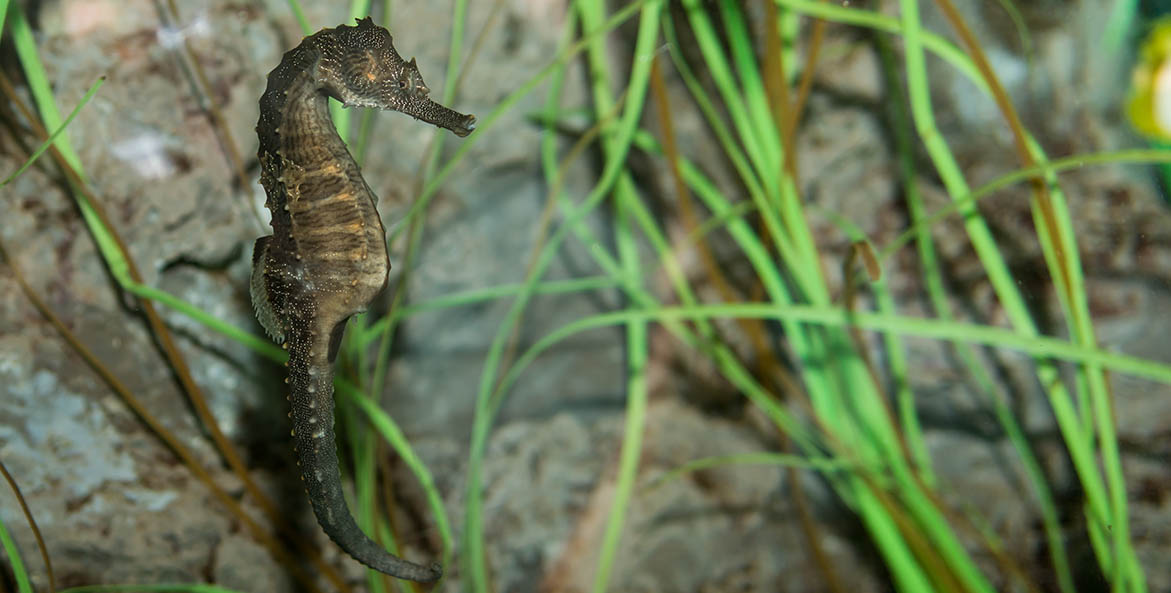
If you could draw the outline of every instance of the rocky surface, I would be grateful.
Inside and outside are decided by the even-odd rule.
[[[285,3],[185,2],[176,20],[159,13],[160,3],[62,0],[40,3],[33,25],[60,109],[68,111],[102,72],[110,79],[69,130],[95,191],[149,283],[237,327],[257,332],[246,290],[252,240],[263,232],[253,130],[265,74],[301,36]],[[18,481],[48,542],[60,583],[211,582],[241,590],[296,591],[290,576],[71,349],[28,302],[5,265],[0,267],[0,458]],[[828,591],[801,529],[788,471],[770,466],[722,466],[659,483],[664,473],[693,458],[778,449],[778,438],[709,365],[655,329],[650,403],[638,478],[610,584],[619,591]],[[581,333],[543,356],[512,390],[488,446],[483,481],[489,572],[496,591],[586,591],[593,587],[599,544],[614,493],[625,406],[623,334],[613,329]],[[259,518],[256,504],[222,463],[130,300],[118,294],[76,209],[52,168],[33,167],[0,195],[0,236],[35,288],[78,335],[246,510]],[[855,30],[831,25],[798,141],[803,194],[828,273],[837,287],[849,243],[835,216],[846,218],[882,246],[907,225],[876,53]],[[432,205],[407,299],[414,303],[464,290],[522,281],[531,258],[547,189],[539,164],[539,128],[525,117],[543,108],[540,89],[504,116],[456,168]],[[1101,342],[1111,349],[1167,362],[1171,218],[1143,169],[1097,166],[1064,175]],[[473,404],[486,352],[510,302],[501,300],[412,316],[399,331],[383,406],[395,417],[435,476],[460,541]],[[1031,577],[1048,587],[1040,521],[1003,434],[954,357],[936,342],[908,339],[918,404],[946,501],[980,516]],[[242,450],[259,483],[356,587],[364,587],[364,571],[338,554],[313,526],[290,467],[280,369],[235,342],[176,312],[163,312],[221,428]],[[1082,80],[1109,75],[1108,64],[1070,59],[1097,7],[1087,0],[1068,29],[1028,12],[1037,54],[1031,77],[995,19],[981,32],[1027,121],[1054,156],[1133,145],[1101,90],[1075,102]],[[1167,386],[1115,375],[1112,384],[1131,498],[1132,528],[1153,592],[1171,589],[1165,558],[1171,547],[1171,478],[1166,465],[1171,402]],[[454,106],[483,117],[554,55],[565,9],[559,3],[472,3],[466,48],[485,30]],[[981,130],[1002,128],[994,111],[937,63],[932,65],[942,123],[974,187],[1017,167],[1008,138]],[[364,168],[389,230],[397,230],[415,194],[431,130],[402,116],[382,114]],[[858,593],[886,590],[885,576],[872,551],[815,474],[801,473],[801,483],[839,586]],[[1063,332],[1033,235],[1028,193],[1020,186],[988,197],[981,205],[1051,333]],[[1006,381],[1059,497],[1076,493],[1051,416],[1022,356],[996,355],[997,380]],[[415,56],[432,90],[444,88],[449,6],[413,3],[396,6],[391,23],[401,53]],[[1004,323],[957,219],[933,228],[961,319]],[[527,311],[518,344],[527,345],[571,320],[622,305],[614,292],[538,297]],[[676,80],[670,92],[681,143],[733,195],[740,195]],[[886,273],[903,313],[927,315],[916,261],[909,251],[887,262]],[[410,558],[423,558],[435,550],[426,507],[405,483],[407,513],[425,518],[400,524]],[[0,496],[0,518],[13,532],[39,589],[47,587],[30,532],[10,496]],[[549,276],[563,278],[596,274],[585,248],[571,240]],[[933,210],[947,204],[927,159],[919,158],[919,185]],[[565,189],[584,196],[596,172],[586,158],[567,170]],[[346,20],[343,5],[311,4],[308,21],[329,26]],[[0,172],[14,169],[24,154],[8,136],[0,136]],[[670,193],[671,180],[661,162],[648,166],[644,187]],[[589,105],[579,69],[566,89],[566,106]],[[195,85],[183,41],[205,70],[211,87]],[[236,182],[229,146],[242,155],[249,183]],[[392,253],[396,288],[406,242],[399,238]],[[705,277],[693,253],[682,254],[690,278]],[[226,126],[218,129],[206,113],[210,101],[220,107]],[[625,59],[630,31],[615,35],[615,55]],[[462,576],[454,565],[445,588],[458,590]],[[672,212],[663,215],[672,236],[682,233]],[[1063,516],[1077,538],[1077,506]],[[738,352],[750,349],[728,324]],[[443,151],[448,156],[460,141],[448,137]],[[725,261],[734,278],[744,263]]]

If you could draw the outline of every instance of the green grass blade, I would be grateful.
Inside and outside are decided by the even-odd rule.
[[[941,178],[954,199],[969,193],[968,185],[953,155],[935,125],[929,90],[917,4],[917,0],[900,0],[905,49],[905,63],[914,123]],[[1092,522],[1101,525],[1109,524],[1115,516],[1098,470],[1093,449],[1093,436],[1082,427],[1074,404],[1055,367],[1044,359],[1037,359],[1037,376],[1048,392],[1051,406],[1085,492]],[[999,250],[998,244],[978,212],[971,208],[964,210],[966,228],[969,238],[1006,313],[1015,328],[1024,335],[1033,336],[1039,334],[1029,310]],[[1099,556],[1099,561],[1105,566],[1106,560]]]
[[[616,484],[614,494],[601,543],[598,566],[595,576],[593,589],[594,593],[601,593],[605,591],[609,582],[610,573],[618,550],[618,544],[624,524],[626,511],[636,482],[638,465],[642,450],[642,441],[648,398],[646,376],[646,369],[648,357],[647,326],[645,322],[636,322],[627,325],[628,374],[626,416]]]
[[[0,187],[3,187],[20,175],[38,159],[64,132],[66,128],[80,112],[106,80],[107,76],[103,75],[93,84],[76,107],[71,112],[68,116],[32,154],[19,168],[0,183]]]
[[[444,546],[443,561],[445,567],[450,566],[451,558],[454,548],[454,540],[451,527],[441,495],[435,485],[433,477],[426,466],[414,451],[401,429],[394,420],[373,401],[365,397],[351,385],[340,381],[339,391],[345,403],[356,407],[362,411],[371,424],[411,470],[423,489]]]
[[[9,0],[0,0],[0,40],[3,36],[4,26],[8,12]]]
[[[954,344],[957,355],[967,369],[977,388],[984,393],[1019,457],[1038,504],[1049,545],[1050,557],[1062,593],[1073,593],[1074,585],[1055,502],[1044,474],[1028,441],[996,385],[980,363],[973,348],[966,344]],[[928,219],[922,197],[918,191],[911,134],[911,123],[894,65],[894,53],[884,36],[877,39],[890,91],[895,97],[892,109],[900,169],[913,228],[929,229],[923,223]],[[936,255],[935,245],[929,232],[915,233],[919,258],[923,269],[924,285],[937,314],[941,319],[952,320],[951,306],[944,283],[941,265]],[[904,417],[912,414],[914,410],[905,410]]]
[[[459,77],[458,73],[468,6],[466,0],[457,0],[453,3],[452,22],[452,31],[449,41],[449,53],[444,91],[441,103],[448,105],[452,104]],[[397,320],[392,318],[382,326],[375,367],[372,374],[372,384],[379,394],[385,389],[385,379],[389,366],[389,349],[396,328]],[[421,219],[412,219],[409,213],[407,219],[413,221],[406,251],[402,284],[399,290],[404,290],[410,277],[409,271],[414,264],[411,260],[419,251],[423,240],[425,227]],[[425,157],[425,163],[422,169],[422,179],[427,179],[431,177],[438,162],[447,134],[447,130],[435,129],[432,143]],[[405,293],[398,293],[390,307],[392,311],[400,308]],[[423,210],[416,210],[412,208],[412,212],[421,214]],[[388,244],[394,239],[392,233]]]
[[[52,89],[43,66],[39,58],[35,41],[24,11],[19,3],[12,3],[9,12],[9,28],[18,58],[21,63],[31,93],[40,113],[45,129],[54,130],[62,127],[63,122],[54,100]],[[59,150],[66,161],[78,174],[81,178],[85,179],[80,159],[68,139],[68,132],[63,130],[52,145]]]
[[[648,359],[647,327],[645,323],[634,323],[626,325],[627,351],[627,401],[624,434],[613,501],[603,534],[593,586],[594,593],[603,593],[607,588],[624,522],[625,513],[636,481],[647,403],[646,366]],[[662,2],[650,2],[642,9],[634,52],[635,60],[628,84],[628,92],[631,96],[622,124],[602,125],[602,141],[604,154],[609,161],[623,161],[630,148],[631,136],[620,128],[630,120],[627,116],[643,105],[657,33]],[[624,284],[638,284],[641,280],[638,250],[630,223],[629,205],[638,201],[629,174],[624,171],[620,176],[615,187],[618,209],[615,231]],[[608,81],[609,71],[603,37],[595,37],[586,50],[590,66],[596,116],[600,121],[616,106]],[[599,2],[584,1],[575,3],[582,22],[583,32],[588,33],[598,30],[604,22],[604,4]]]
[[[1171,149],[1125,149],[1124,150],[1079,154],[1051,161],[1045,166],[1040,165],[1017,170],[999,177],[975,190],[956,199],[946,206],[931,214],[917,218],[911,226],[883,248],[878,256],[880,260],[886,260],[895,252],[912,239],[926,234],[934,225],[951,216],[959,214],[979,200],[1005,188],[1042,176],[1048,171],[1055,173],[1071,170],[1080,170],[1093,165],[1129,163],[1136,164],[1171,164]]]
[[[159,303],[180,313],[276,362],[284,362],[287,358],[287,353],[267,338],[252,333],[247,330],[239,328],[208,313],[189,303],[162,290],[128,280],[121,287],[134,295]]]
[[[822,2],[818,0],[775,0],[779,5],[812,17],[838,23],[868,28],[889,33],[902,34],[904,27],[897,18],[884,15],[871,10],[848,8],[848,4]],[[971,60],[955,45],[943,37],[925,30],[917,29],[914,35],[921,47],[930,51],[959,72],[986,95],[990,94],[987,84]]]
[[[471,588],[478,593],[487,591],[487,569],[483,551],[483,531],[480,480],[481,465],[492,420],[492,395],[495,391],[496,377],[511,331],[531,298],[533,289],[552,261],[570,229],[574,228],[600,204],[620,175],[624,167],[624,155],[612,155],[608,157],[598,181],[585,200],[566,216],[565,224],[551,237],[533,265],[524,290],[518,295],[503,321],[489,349],[478,389],[469,456],[469,469],[467,483],[467,513],[465,530],[466,570]],[[629,108],[623,113],[614,142],[618,146],[629,145],[629,137],[633,135],[640,113],[642,97],[630,92],[627,105],[635,104],[636,108]],[[569,48],[563,55],[573,55],[589,40],[610,29],[630,16],[634,9],[643,9],[651,3],[646,0],[640,0],[618,11],[600,27]],[[564,63],[557,60],[509,98],[517,98],[530,90],[533,81],[542,79]],[[485,123],[497,116],[508,106],[502,105],[487,118]],[[437,174],[436,179],[442,178],[451,163]],[[461,144],[461,151],[468,149],[471,143],[466,141]],[[482,127],[467,139],[472,140],[483,131]]]
[[[650,0],[635,0],[614,13],[600,30],[586,36],[563,51],[539,72],[498,103],[495,109],[482,119],[478,119],[476,131],[463,140],[450,159],[428,180],[416,201],[400,222],[392,225],[387,229],[391,241],[405,228],[403,222],[411,219],[424,210],[455,167],[470,150],[475,147],[480,137],[493,127],[497,121],[523,98],[537,87],[556,70],[565,66],[585,47],[591,37],[601,35],[616,28],[630,18]]]
[[[308,20],[298,0],[287,0],[291,11],[298,23],[303,35],[310,35],[313,31],[312,26]]]
[[[1112,7],[1102,34],[1102,46],[1108,52],[1117,54],[1123,51],[1139,17],[1139,0],[1116,0]]]
[[[398,321],[420,313],[444,310],[457,307],[474,305],[515,296],[525,289],[525,285],[520,283],[500,285],[454,293],[399,308],[394,315],[394,320]],[[534,287],[533,293],[542,295],[563,294],[601,290],[616,287],[619,281],[605,276],[594,276],[568,280],[543,282]],[[364,347],[380,337],[385,326],[390,323],[391,319],[383,318],[367,327],[359,344]]]
[[[936,339],[1002,348],[1037,357],[1045,357],[1075,363],[1092,364],[1140,378],[1171,384],[1171,364],[1116,353],[1096,348],[1089,348],[1060,339],[1040,336],[1025,336],[1013,330],[951,321],[862,312],[851,314],[836,308],[796,305],[784,307],[752,303],[740,303],[627,310],[599,314],[568,323],[537,341],[514,364],[502,386],[510,384],[534,358],[567,337],[585,331],[640,321],[653,321],[661,323],[702,319],[786,319],[802,323],[838,327],[855,326],[864,330],[892,332],[902,336]]]
[[[748,453],[714,456],[693,460],[679,466],[658,477],[646,486],[645,490],[650,491],[689,473],[706,469],[739,465],[770,465],[814,470],[826,473],[848,470],[852,467],[842,459],[822,459],[810,458],[798,455],[764,452],[751,452]]]
[[[9,562],[13,577],[16,583],[18,593],[33,593],[31,583],[19,550],[3,522],[4,521],[0,521],[0,545],[4,550]]]

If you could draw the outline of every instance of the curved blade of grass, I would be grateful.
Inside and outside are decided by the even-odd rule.
[[[788,219],[782,216],[782,187],[786,186],[778,176],[781,164],[779,142],[775,133],[775,126],[766,107],[762,116],[768,116],[766,121],[754,121],[753,114],[745,105],[744,92],[736,83],[732,75],[734,69],[724,56],[725,41],[717,32],[702,3],[697,0],[688,0],[683,4],[698,46],[703,56],[707,69],[723,101],[722,106],[726,111],[744,147],[744,152],[763,188],[763,195],[753,196],[772,244],[776,246],[787,268],[797,275],[803,274],[807,267],[801,263],[803,253]],[[800,282],[803,289],[813,290],[814,281],[805,279]],[[758,128],[766,128],[772,132],[760,134]],[[677,60],[676,65],[682,74],[681,61]],[[738,23],[741,31],[744,23]],[[749,53],[742,49],[741,54]]]
[[[13,3],[9,10],[9,28],[17,54],[23,68],[28,86],[39,109],[46,128],[59,129],[63,123],[52,97],[51,87],[44,69],[37,54],[37,47],[23,10],[18,3]],[[68,140],[68,131],[62,130],[51,145],[61,152],[64,158],[84,180],[80,160]]]
[[[421,247],[426,226],[424,217],[420,216],[411,219],[406,253],[402,259],[403,267],[395,294],[389,298],[389,313],[387,323],[381,325],[379,345],[375,355],[374,368],[370,370],[360,362],[358,367],[363,376],[370,376],[371,394],[380,394],[385,392],[387,374],[390,362],[390,347],[398,319],[395,314],[404,301],[411,282],[416,256]],[[468,8],[466,0],[457,0],[453,3],[445,84],[441,102],[448,105],[452,104],[460,78],[458,74]],[[420,179],[426,179],[433,174],[447,136],[445,130],[434,129],[431,142],[424,154]],[[365,438],[366,448],[370,450],[373,446],[373,435],[367,434]],[[361,342],[360,336],[355,336],[355,343]]]
[[[766,452],[751,452],[747,453],[713,456],[689,461],[663,474],[645,486],[644,490],[649,492],[688,473],[713,468],[740,465],[771,465],[814,470],[824,473],[856,469],[843,459],[822,459],[810,458],[798,455]]]
[[[309,22],[298,0],[287,0],[290,9],[298,23],[303,35],[308,35],[312,33],[312,26]]]
[[[502,100],[495,109],[477,123],[477,130],[460,142],[460,146],[449,159],[424,186],[412,207],[403,217],[403,221],[410,220],[426,207],[458,163],[476,144],[480,136],[486,134],[501,116],[510,110],[525,96],[531,92],[553,72],[569,63],[586,45],[593,37],[601,35],[616,28],[630,18],[650,0],[635,0],[614,13],[599,30],[587,35],[563,51],[539,72]],[[392,241],[405,228],[401,222],[389,225],[388,235]]]
[[[3,522],[4,521],[0,521],[0,545],[4,550],[9,562],[13,577],[16,583],[18,593],[34,593],[22,559],[19,550]]]
[[[233,340],[276,363],[284,363],[287,359],[287,353],[266,338],[230,324],[169,293],[146,285],[131,283],[124,287],[130,293],[159,303],[204,325],[208,328]],[[454,307],[472,305],[513,296],[524,288],[524,284],[506,284],[447,295],[405,307],[395,313],[399,320],[421,313],[441,310]],[[577,279],[541,283],[535,287],[534,294],[558,294],[605,289],[616,286],[618,282],[607,277],[597,276]],[[370,332],[364,335],[360,345],[364,347],[377,338],[376,331],[388,321],[383,319],[370,326]]]
[[[978,361],[975,351],[970,345],[952,343],[956,353],[979,389],[984,393],[1019,457],[1038,504],[1049,545],[1050,557],[1060,590],[1064,593],[1074,593],[1074,584],[1055,503],[1043,471],[1028,441],[999,390]],[[918,191],[911,135],[911,122],[894,64],[895,55],[885,36],[876,39],[886,75],[888,90],[895,98],[891,105],[892,116],[895,121],[895,138],[906,199],[913,223],[912,228],[919,227],[925,218],[926,208]],[[918,253],[923,270],[925,288],[939,318],[952,321],[951,306],[945,287],[941,267],[930,232],[916,233]],[[914,415],[914,409],[903,409],[905,418]]]
[[[900,338],[896,333],[881,332],[888,359],[889,377],[895,387],[894,399],[898,408],[901,421],[901,445],[906,449],[907,457],[914,462],[921,480],[930,487],[934,487],[937,481],[931,464],[931,460],[916,412],[908,378],[909,373],[905,352]],[[853,315],[855,291],[854,266],[858,257],[866,258],[864,264],[869,272],[869,283],[880,313],[894,314],[895,302],[887,287],[878,262],[873,257],[873,250],[866,235],[850,220],[830,210],[823,214],[836,224],[854,245],[843,267],[843,275],[846,279],[843,299],[847,309]],[[864,353],[865,346],[860,335],[854,330],[853,335],[859,351]],[[874,383],[878,385],[877,371],[872,368],[871,373],[874,377]],[[873,364],[864,356],[864,363],[870,368]],[[894,414],[888,411],[892,424],[894,424]]]
[[[1054,172],[1048,168],[1048,159],[1039,143],[1025,131],[1014,106],[989,63],[980,44],[950,0],[935,0],[969,50],[973,60],[993,91],[994,100],[1013,134],[1019,158],[1025,166],[1038,165],[1046,168],[1044,179],[1034,180],[1033,218],[1046,264],[1055,285],[1064,316],[1076,340],[1083,345],[1093,347],[1097,344],[1072,218]],[[1079,367],[1076,374],[1079,395],[1088,393],[1090,406],[1083,405],[1083,417],[1092,414],[1099,437],[1100,462],[1104,473],[1112,512],[1111,523],[1105,526],[1112,536],[1112,556],[1100,558],[1102,566],[1115,566],[1112,576],[1115,590],[1129,589],[1138,592],[1146,591],[1145,577],[1140,567],[1130,537],[1126,487],[1117,441],[1112,396],[1103,370],[1091,364]],[[1079,477],[1084,480],[1089,476],[1097,477],[1097,467],[1081,467]]]
[[[627,399],[625,423],[616,484],[599,551],[598,567],[594,577],[593,593],[602,593],[606,590],[615,558],[627,507],[633,491],[641,450],[647,403],[646,365],[648,360],[647,327],[645,323],[634,323],[626,325],[627,378]],[[634,62],[628,83],[631,96],[622,123],[637,119],[649,83],[650,65],[654,59],[654,45],[657,39],[659,17],[663,3],[650,1],[641,11],[634,51]],[[628,172],[624,171],[619,176],[615,189],[617,212],[615,235],[623,276],[630,285],[641,281],[638,249],[630,223],[630,207],[639,201],[634,195],[634,186]],[[604,37],[595,37],[587,48],[587,57],[590,67],[596,117],[603,121],[607,113],[616,106],[608,80],[609,71]],[[611,121],[603,124],[601,143],[606,158],[611,161],[624,159],[630,148],[631,137]],[[581,18],[583,33],[587,34],[599,29],[603,23],[604,3],[586,0],[574,3]]]
[[[7,16],[9,4],[9,0],[0,0],[0,39],[2,39],[4,28],[5,21]]]
[[[902,27],[896,20],[865,10],[848,9],[801,0],[776,0],[781,4],[821,18],[903,34],[907,49],[908,74],[916,123],[932,157],[954,199],[968,193],[960,172],[932,122],[922,49],[927,48],[938,54],[986,93],[992,95],[988,85],[974,64],[954,46],[931,34],[922,31],[918,25],[917,6],[909,0],[904,0]],[[1092,524],[1103,525],[1108,513],[1104,486],[1092,473],[1092,452],[1078,424],[1079,420],[1063,386],[1056,382],[1056,373],[1043,365],[1039,370],[1043,384],[1049,387],[1053,406],[1080,477],[1084,480],[1091,511],[1095,520]],[[1022,306],[1014,285],[995,250],[995,244],[975,212],[965,212],[968,221],[969,233],[1006,308],[1014,318],[1014,324],[1024,323],[1026,329],[1033,324],[1026,308]]]
[[[478,593],[487,591],[487,569],[483,551],[483,532],[480,484],[480,468],[492,419],[492,395],[495,391],[496,379],[500,362],[513,327],[525,308],[532,295],[532,290],[552,261],[569,229],[574,227],[591,211],[598,206],[620,176],[625,164],[625,155],[620,153],[610,155],[596,184],[584,201],[567,216],[564,224],[550,239],[534,264],[527,280],[525,289],[514,301],[489,349],[479,387],[473,424],[467,484],[467,513],[465,533],[465,564],[471,588]],[[641,89],[632,83],[628,98],[614,141],[615,146],[628,148],[630,136],[636,127],[642,104],[647,80],[644,71]],[[641,9],[644,15],[651,2],[640,0],[618,11],[600,27],[569,48],[570,56],[587,41],[598,36],[629,17],[634,9]],[[537,78],[543,78],[563,62],[558,61],[546,68]],[[649,69],[648,65],[635,62],[635,69]],[[533,80],[521,88],[527,93]],[[465,150],[471,145],[465,141],[459,150]],[[472,140],[482,131],[478,130],[467,139]],[[499,107],[489,118],[495,117],[501,112]],[[437,179],[445,174],[441,170]]]
[[[1049,396],[1050,404],[1086,494],[1087,508],[1090,513],[1090,529],[1104,529],[1113,521],[1119,520],[1117,501],[1113,486],[1108,492],[1097,469],[1090,427],[1084,425],[1055,367],[1045,360],[1037,360],[1037,373]],[[965,195],[969,190],[961,170],[935,125],[928,85],[916,0],[901,0],[906,69],[914,122],[940,175],[953,198]],[[1000,302],[1015,328],[1027,335],[1036,335],[1038,330],[991,233],[977,211],[969,210],[965,219],[965,228]],[[1063,292],[1067,295],[1081,266],[1069,265],[1072,254],[1060,231],[1050,231],[1056,223],[1051,203],[1043,191],[1038,203],[1044,212],[1035,215],[1044,251],[1062,300],[1068,302]],[[1084,385],[1088,373],[1090,389],[1089,396],[1097,404],[1105,399],[1102,374],[1092,367],[1078,370],[1079,382]],[[994,78],[989,78],[986,87],[1009,118],[1019,143],[1023,141],[1019,126]],[[1074,317],[1072,325],[1079,340],[1085,340],[1086,320],[1079,311]],[[1114,535],[1115,552],[1132,556],[1128,540]],[[1110,557],[1098,556],[1106,575],[1122,579],[1114,569]],[[1081,410],[1090,413],[1085,391],[1081,390]],[[967,40],[976,60],[981,60],[978,46]],[[1105,458],[1107,474],[1113,476],[1111,456]],[[1112,441],[1112,433],[1107,426],[1103,438]],[[964,34],[962,23],[953,18],[953,24]],[[1063,246],[1052,245],[1052,239],[1062,240]],[[1108,415],[1099,425],[1113,423]],[[1109,450],[1110,442],[1103,444]]]
[[[344,381],[338,381],[339,392],[345,400],[363,412],[370,423],[410,469],[419,481],[434,516],[444,546],[443,559],[444,566],[450,566],[451,556],[454,549],[454,539],[442,498],[427,467],[414,451],[409,442],[395,421],[373,401],[366,397],[352,385]]]
[[[33,534],[47,574],[50,593],[57,591],[56,578],[43,536],[35,519],[16,481],[7,469],[4,463],[0,459],[0,472],[12,491]]]
[[[744,156],[750,147],[740,150],[718,114],[719,111],[689,68],[681,53],[671,20],[667,18],[662,24],[676,69],[684,80],[728,157],[739,174],[768,232],[767,237],[780,253],[784,262],[798,261],[796,245],[785,231],[782,221],[772,205],[776,200],[765,189],[749,161],[758,162],[763,159]],[[729,225],[729,231],[750,262],[767,294],[776,304],[793,302],[790,290],[782,280],[781,273],[765,242],[760,240],[755,231],[739,221]],[[709,69],[713,71],[717,81],[724,80],[721,93],[726,97],[737,93],[730,77],[711,23],[696,8],[689,18],[701,42]],[[807,370],[815,367],[815,362],[825,358],[815,353],[816,336],[807,336],[802,327],[790,325],[783,328],[796,354]],[[710,183],[702,188],[694,186],[694,169],[685,165],[687,182],[719,219],[723,218],[732,208],[724,197]],[[806,372],[803,376],[811,401],[826,401],[819,394],[827,393],[831,389],[826,375],[818,372]],[[744,128],[750,125],[745,114],[733,115],[733,124],[738,127],[741,136],[747,133]],[[634,138],[640,147],[651,146],[658,147],[651,137],[640,133]],[[724,104],[725,109],[736,111],[737,106]]]
[[[1039,165],[1019,169],[1001,176],[952,202],[935,212],[917,219],[909,228],[881,249],[878,256],[880,260],[886,260],[900,248],[915,237],[926,234],[932,226],[951,216],[959,214],[979,200],[1007,187],[1044,176],[1048,170],[1057,173],[1095,165],[1128,163],[1135,164],[1171,164],[1171,149],[1124,149],[1122,150],[1079,154],[1050,161],[1047,165]]]
[[[905,27],[898,19],[870,10],[855,8],[848,8],[849,4],[842,4],[812,0],[775,0],[777,4],[806,15],[837,23],[868,28],[884,32],[902,35]],[[925,30],[920,29],[915,32],[919,42],[923,48],[929,50],[963,75],[983,93],[990,96],[990,90],[976,67],[958,47],[943,37]]]
[[[1139,0],[1116,0],[1112,7],[1102,34],[1102,45],[1106,51],[1114,53],[1120,52],[1124,49],[1127,39],[1139,17]]]
[[[1020,46],[1020,52],[1025,58],[1027,66],[1028,77],[1032,78],[1034,71],[1034,51],[1032,39],[1025,18],[1013,0],[997,0],[997,3],[1008,17],[1012,23],[1013,27],[1016,31]]]
[[[80,112],[106,80],[106,75],[101,75],[89,89],[75,108],[71,111],[69,115],[53,132],[32,154],[20,167],[1,182],[0,187],[5,186],[20,175],[38,159],[49,147],[53,145],[66,128]]]
[[[474,305],[515,296],[524,289],[525,285],[520,283],[511,283],[454,293],[402,307],[394,315],[394,319],[401,320],[420,313],[444,310],[457,307]],[[619,283],[610,277],[602,276],[594,276],[567,280],[543,282],[534,287],[533,294],[566,294],[601,290],[615,287]],[[389,324],[390,318],[384,318],[370,325],[363,337],[362,345],[366,346],[374,340],[378,339],[384,325]]]
[[[968,343],[1007,349],[1037,357],[1044,357],[1076,363],[1093,364],[1118,372],[1163,383],[1171,383],[1171,365],[1147,359],[1086,347],[1055,338],[1040,336],[1025,336],[1008,329],[949,321],[873,313],[848,313],[838,308],[798,305],[785,307],[763,304],[740,303],[616,311],[598,314],[571,322],[541,338],[520,357],[501,382],[502,390],[513,383],[534,358],[568,336],[585,331],[633,322],[652,321],[662,323],[685,320],[727,318],[788,319],[804,323],[838,327],[855,326],[864,330],[893,332],[900,335]]]
[[[755,49],[750,41],[752,37],[740,4],[732,0],[720,0],[720,13],[725,29],[725,36],[741,83],[739,91],[744,97],[751,120],[759,140],[758,147],[763,151],[759,158],[770,165],[767,174],[772,178],[771,186],[776,187],[776,206],[788,233],[797,249],[797,259],[786,262],[794,279],[794,285],[801,295],[812,302],[825,304],[829,302],[828,290],[822,272],[818,250],[805,216],[794,177],[788,174],[791,169],[787,163],[791,156],[784,153],[780,128],[772,117],[772,111],[755,56]],[[691,13],[693,24],[707,19],[705,13]],[[714,49],[704,53],[710,57]],[[766,177],[766,187],[770,187],[770,181]]]

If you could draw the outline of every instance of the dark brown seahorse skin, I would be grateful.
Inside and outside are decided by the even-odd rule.
[[[273,338],[289,351],[288,378],[296,457],[313,511],[324,531],[347,553],[369,567],[398,578],[429,583],[442,577],[441,565],[421,566],[391,555],[360,531],[346,504],[341,484],[333,426],[333,365],[347,318],[362,311],[385,286],[390,266],[382,223],[376,209],[376,198],[335,130],[327,109],[327,96],[349,105],[400,111],[464,137],[474,129],[475,117],[455,112],[430,100],[414,60],[404,61],[394,49],[390,33],[366,18],[353,25],[323,30],[304,39],[300,45],[286,53],[278,66],[269,74],[267,88],[261,98],[258,132],[262,183],[272,215],[273,234],[255,241],[250,294],[259,320]]]

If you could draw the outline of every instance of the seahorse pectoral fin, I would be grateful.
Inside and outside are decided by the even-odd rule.
[[[266,276],[266,271],[269,260],[268,251],[273,236],[265,236],[257,239],[254,245],[250,286],[251,298],[258,321],[275,342],[279,344],[285,341],[287,329],[276,312],[269,292]]]
[[[336,359],[348,320],[344,320],[335,325],[330,334],[330,337],[327,358],[331,365]]]

